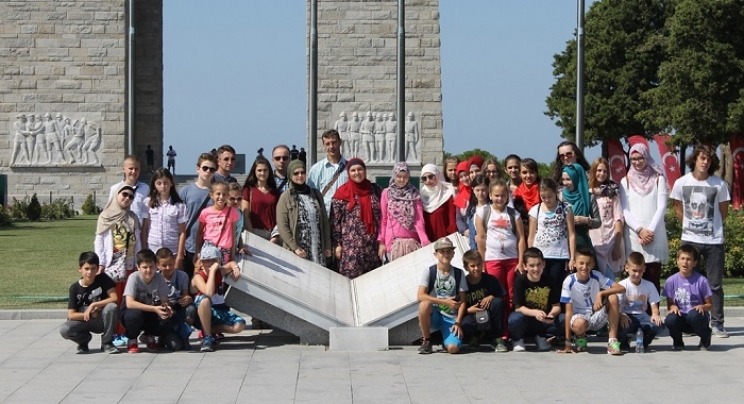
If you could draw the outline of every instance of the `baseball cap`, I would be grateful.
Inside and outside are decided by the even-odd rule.
[[[221,253],[219,249],[214,245],[204,244],[201,249],[200,258],[203,260],[221,259]]]
[[[434,247],[435,251],[438,250],[454,250],[455,248],[452,242],[446,237],[442,237],[435,242]]]

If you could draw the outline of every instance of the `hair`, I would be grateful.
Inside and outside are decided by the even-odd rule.
[[[453,162],[456,166],[460,161],[457,156],[449,156],[451,157],[447,157],[444,161],[443,170],[444,177],[446,182],[451,182],[456,188],[459,184],[459,177],[458,179],[457,175],[455,179],[451,181],[447,175],[447,165]]]
[[[140,163],[140,159],[135,155],[133,155],[129,154],[131,155],[126,155],[122,163],[123,164],[129,161],[136,163]]]
[[[272,150],[272,155],[273,157],[273,153],[278,149],[283,148],[285,148],[289,153],[290,149],[287,145],[283,144],[282,144],[275,146]],[[295,145],[292,146],[295,147]]]
[[[217,160],[214,154],[210,153],[201,153],[197,161],[197,166],[200,167],[202,162],[207,161],[212,162],[216,167],[217,163]]]
[[[257,156],[251,168],[244,184],[244,188],[256,187],[258,183],[256,172],[257,167],[262,164],[267,166],[268,170],[268,175],[267,182],[266,186],[271,190],[276,190],[276,185],[274,175],[271,164],[268,159],[263,156]]]
[[[331,130],[326,130],[321,136],[322,140],[334,138],[339,141],[340,141],[340,135],[338,131],[334,129],[329,129]]]
[[[558,150],[562,147],[567,146],[571,146],[573,151],[576,158],[576,162],[582,166],[585,171],[590,171],[590,165],[583,154],[583,153],[574,142],[570,141],[563,141],[557,146],[556,151],[556,156],[553,171],[552,177],[556,182],[560,182],[562,176],[563,170],[563,164],[559,155]]]
[[[533,258],[538,259],[542,262],[544,262],[544,256],[541,250],[535,247],[530,247],[526,249],[525,250],[523,254],[523,262],[525,262],[526,263],[528,259]]]
[[[540,180],[539,185],[539,190],[542,191],[548,190],[551,191],[556,194],[558,193],[558,188],[556,182],[551,178],[544,178]]]
[[[645,265],[645,259],[642,253],[638,252],[633,252],[631,253],[630,253],[627,259],[627,263],[630,264],[634,265],[639,266]]]
[[[716,153],[715,148],[709,146],[703,145],[697,145],[693,150],[689,157],[688,156],[685,162],[690,171],[694,171],[696,161],[698,157],[701,153],[705,153],[709,157],[710,161],[710,165],[708,169],[708,175],[713,175],[720,167],[720,160]]]
[[[598,158],[594,160],[591,166],[589,173],[589,188],[597,188],[601,185],[596,178],[596,172],[600,164],[603,164],[608,172],[608,179],[604,182],[608,182],[610,180],[609,175],[610,174],[609,169],[610,166],[608,160],[602,157],[598,157]]]
[[[519,155],[513,154],[509,154],[504,160],[504,165],[506,166],[510,159],[511,160],[517,160],[517,163],[521,165],[521,158]]]
[[[465,265],[478,261],[482,263],[483,259],[481,255],[477,249],[472,249],[465,252],[462,257],[462,260]]]
[[[540,183],[541,179],[541,178],[539,174],[539,168],[538,164],[534,159],[530,158],[526,158],[521,160],[521,165],[531,171],[535,172],[537,176],[535,183]]]
[[[143,263],[157,263],[157,259],[155,254],[152,250],[148,249],[144,249],[139,251],[136,255],[136,265],[138,266]]]
[[[215,188],[221,187],[225,187],[228,191],[229,193],[229,186],[227,182],[223,181],[216,181],[210,185],[210,195],[213,191],[214,193]]]
[[[87,264],[97,266],[101,265],[100,264],[100,260],[98,256],[95,252],[89,251],[88,252],[84,252],[80,254],[79,259],[79,267],[81,267]]]
[[[490,195],[493,189],[497,187],[504,187],[507,191],[508,193],[508,187],[505,181],[501,180],[502,179],[498,179],[491,182],[490,182],[489,186],[489,190],[488,194]]]
[[[241,187],[237,182],[233,182],[228,184],[228,192],[237,191],[242,192],[243,187]]]
[[[234,148],[232,146],[228,145],[221,145],[217,150],[217,156],[219,156],[223,153],[225,152],[229,152],[232,154],[236,154],[236,152]]]
[[[486,198],[488,199],[488,195],[490,190],[489,186],[490,180],[486,175],[482,174],[477,174],[474,178],[471,183],[471,190],[475,188],[476,186],[485,185],[487,190],[486,194],[487,194]],[[474,215],[478,203],[477,198],[475,192],[471,192],[469,203],[466,212],[467,217]]]
[[[699,259],[699,253],[697,249],[693,246],[688,244],[684,245],[681,245],[678,250],[677,253],[677,258],[679,258],[681,254],[685,253],[691,255],[692,255],[694,261],[698,261]]]
[[[173,253],[170,249],[166,247],[161,247],[163,248],[158,249],[155,255],[158,261],[161,260],[174,258],[174,254]]]
[[[575,254],[583,256],[590,257],[594,260],[594,253],[592,249],[588,247],[584,246],[585,247],[581,247],[577,248]]]
[[[497,159],[489,158],[484,161],[481,168],[484,173],[487,169],[489,165],[495,165],[496,167],[497,173],[497,177],[500,178],[502,177],[504,171],[501,165],[498,161]]]
[[[183,201],[176,190],[174,178],[168,169],[162,167],[157,169],[152,173],[152,177],[150,182],[149,207],[154,208],[160,206],[160,202],[159,193],[156,188],[155,183],[158,179],[167,178],[171,183],[171,187],[169,192],[169,196],[171,200],[171,204],[183,203]]]

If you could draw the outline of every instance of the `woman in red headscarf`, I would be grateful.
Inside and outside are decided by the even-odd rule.
[[[469,229],[467,213],[468,204],[471,198],[472,188],[472,179],[480,172],[483,160],[480,156],[474,155],[469,159],[458,164],[457,169],[457,173],[459,181],[459,188],[454,203],[456,210],[456,214],[455,219],[458,232],[469,238]]]
[[[381,218],[380,187],[366,179],[366,166],[360,158],[351,158],[347,164],[347,172],[349,181],[340,187],[334,195],[331,204],[332,245],[334,246],[334,253],[339,262],[339,273],[353,279],[380,266],[377,242]]]

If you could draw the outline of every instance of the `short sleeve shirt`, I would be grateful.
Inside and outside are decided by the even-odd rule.
[[[168,294],[168,298],[171,304],[175,304],[182,296],[181,292],[184,290],[188,290],[188,281],[189,283],[188,275],[183,271],[179,270],[175,270],[170,280],[164,278],[169,290]]]
[[[536,282],[531,281],[526,274],[519,275],[514,279],[513,302],[516,308],[524,306],[530,309],[542,310],[547,313],[552,309],[552,306],[558,304],[560,299],[560,292],[553,279],[547,272],[543,272],[539,280]]]
[[[571,303],[574,314],[580,314],[591,315],[593,311],[594,298],[601,289],[606,289],[611,287],[614,282],[598,271],[592,270],[590,273],[589,279],[583,282],[577,279],[577,274],[572,274],[564,279],[561,292],[560,303]]]
[[[635,285],[628,277],[618,283],[626,288],[626,292],[618,294],[620,305],[620,309],[623,313],[641,315],[646,314],[646,310],[649,304],[659,304],[660,300],[659,294],[654,284],[642,278],[640,285]]]
[[[529,216],[537,221],[537,227],[534,242],[534,247],[538,248],[542,251],[545,258],[552,259],[570,259],[568,236],[568,229],[566,221],[566,217],[571,208],[570,205],[559,202],[555,210],[551,212],[545,212],[541,208],[544,204],[536,204],[529,212]]]
[[[155,273],[150,283],[148,284],[143,280],[139,272],[134,272],[128,279],[124,291],[123,296],[133,296],[136,301],[148,305],[152,305],[154,301],[153,296],[153,292],[156,292],[159,298],[164,302],[169,293],[169,288],[167,283],[160,273]],[[122,306],[126,305],[126,300],[123,300]]]
[[[96,276],[92,284],[86,287],[81,284],[81,281],[77,281],[70,286],[69,291],[68,309],[73,309],[79,312],[84,312],[90,304],[103,300],[108,298],[108,291],[115,288],[115,282],[107,275],[103,273]]]
[[[498,280],[493,276],[484,272],[481,277],[480,281],[474,285],[468,280],[467,284],[468,292],[466,293],[468,306],[477,304],[484,298],[488,296],[493,296],[499,298],[503,297],[506,293]]]
[[[432,296],[441,299],[448,299],[457,296],[459,292],[468,292],[468,286],[464,270],[457,271],[453,266],[448,274],[444,274],[437,268],[433,289],[428,293]],[[436,306],[443,316],[453,318],[457,316],[457,311],[452,311],[445,305]],[[429,281],[429,268],[426,268],[423,272],[418,286],[428,287]],[[455,290],[456,286],[455,275],[458,271],[460,275],[459,291]]]
[[[661,293],[668,299],[673,299],[673,303],[678,307],[681,313],[687,314],[694,307],[703,304],[705,299],[713,295],[706,277],[694,271],[691,276],[686,278],[677,273],[668,278]]]
[[[226,207],[219,211],[209,208],[202,210],[199,217],[199,222],[204,225],[203,236],[204,240],[209,240],[218,247],[222,249],[232,249],[234,242],[233,224],[236,224],[239,218],[239,213],[238,209],[230,207]]]
[[[486,226],[486,247],[485,260],[487,261],[511,259],[518,258],[518,239],[512,230],[511,220],[507,211],[498,212],[491,208],[489,220]],[[477,220],[483,220],[484,210],[476,211]]]
[[[696,243],[712,245],[724,243],[723,222],[720,210],[719,204],[730,200],[727,184],[720,178],[716,176],[709,176],[706,180],[700,181],[694,178],[690,172],[676,181],[669,198],[682,202],[683,211],[682,230],[681,240]]]

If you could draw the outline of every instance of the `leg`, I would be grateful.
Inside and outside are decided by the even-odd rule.
[[[419,315],[418,313],[420,327],[424,340],[428,340],[430,337],[433,307],[431,303],[427,302],[420,302],[419,305]]]
[[[657,291],[660,291],[660,277],[662,266],[660,262],[649,262],[651,263],[646,263],[646,267],[645,271],[643,275],[643,279],[645,279],[653,283],[657,289]]]
[[[509,333],[513,341],[521,340],[524,338],[528,330],[529,324],[528,326],[529,317],[519,312],[511,312],[508,317],[508,327]]]
[[[686,320],[683,314],[678,315],[673,313],[668,313],[665,318],[665,325],[668,330],[670,335],[673,341],[673,347],[676,349],[680,349],[684,347],[682,335],[686,325]]]
[[[60,335],[65,339],[71,340],[79,345],[87,345],[92,338],[90,331],[90,326],[88,322],[67,320],[60,328]]]
[[[117,324],[118,308],[115,303],[108,303],[103,309],[100,315],[102,322],[102,333],[101,340],[103,344],[111,343],[113,339],[113,336],[116,330]]]
[[[442,334],[443,344],[448,353],[453,354],[458,353],[462,345],[462,342],[460,338],[451,332],[451,329],[454,324],[455,319],[443,316],[442,316],[437,309],[435,316],[437,313],[441,319],[439,328]]]
[[[709,347],[711,343],[711,335],[712,331],[709,325],[710,319],[708,313],[702,314],[695,310],[691,310],[686,316],[687,323],[691,328],[694,333],[700,337],[700,345],[705,348]]]
[[[203,295],[198,304],[197,310],[203,333],[205,336],[212,335],[211,323],[212,317],[212,304],[210,298]]]
[[[562,259],[546,259],[545,262],[546,266],[544,270],[548,272],[554,281],[558,288],[562,287],[563,280],[564,280],[567,274],[566,267],[567,261]]]
[[[120,317],[120,321],[124,328],[126,337],[130,341],[135,341],[141,332],[145,321],[145,313],[140,310],[124,308],[126,309],[121,310]]]
[[[463,319],[462,323],[463,337],[464,340],[468,341],[472,338],[478,336],[478,324],[475,318],[475,314],[467,314]]]
[[[724,302],[723,298],[724,294],[722,282],[724,271],[724,250],[723,245],[707,245],[699,250],[704,254],[707,277],[713,294],[712,299],[713,306],[711,312],[711,324],[715,327],[724,325]]]
[[[619,301],[616,294],[614,294],[608,297],[608,305],[606,309],[608,312],[608,319],[609,339],[617,339],[618,335],[619,313]]]
[[[658,326],[652,322],[650,318],[646,316],[633,315],[631,318],[635,318],[638,322],[638,326],[643,330],[644,336],[644,347],[648,347],[652,342],[655,337],[663,330],[663,326]]]
[[[504,325],[508,325],[504,315],[504,303],[503,299],[496,297],[490,304],[489,308],[488,308],[490,324],[491,331],[494,337],[499,338],[505,335]]]

